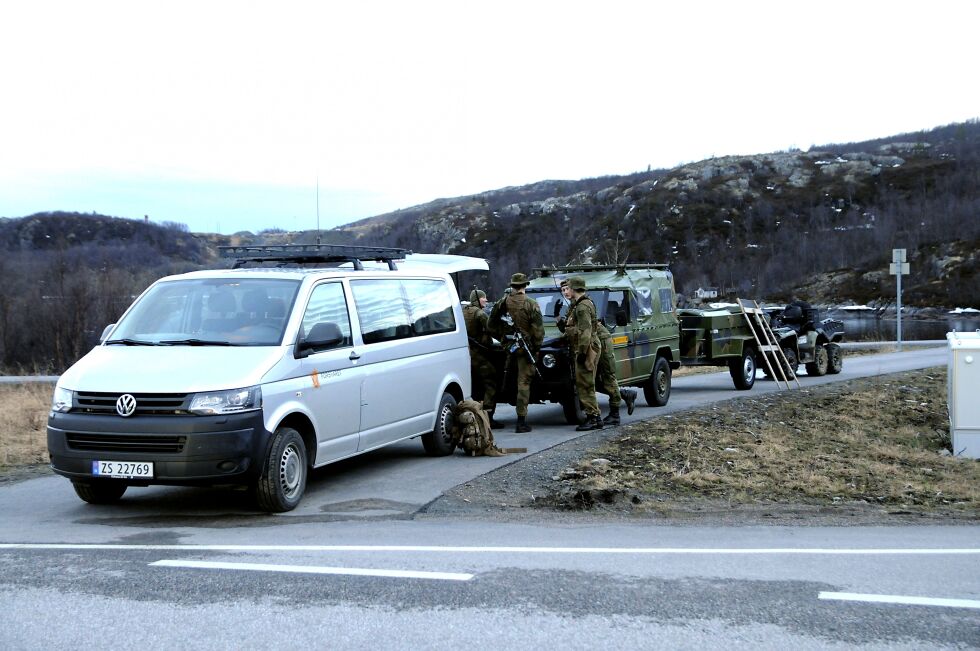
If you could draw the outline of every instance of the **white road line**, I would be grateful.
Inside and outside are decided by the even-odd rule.
[[[439,572],[392,570],[367,568],[355,568],[312,566],[245,563],[194,561],[169,560],[161,560],[148,564],[155,567],[163,567],[251,571],[337,575],[367,576],[393,578],[410,578],[436,580],[467,581],[473,578],[474,574]]]
[[[689,548],[655,547],[627,548],[597,547],[455,546],[412,545],[245,545],[197,544],[173,545],[23,543],[0,543],[0,549],[58,550],[163,551],[275,552],[375,552],[474,553],[610,554],[685,555],[980,555],[980,548],[734,548]]]
[[[822,600],[836,600],[913,605],[936,606],[946,607],[980,609],[980,600],[920,597],[912,596],[888,595],[835,592],[820,592],[818,598]]]

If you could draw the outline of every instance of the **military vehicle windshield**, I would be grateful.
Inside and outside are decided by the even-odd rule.
[[[527,295],[537,301],[542,314],[544,327],[556,326],[557,317],[561,314],[563,310],[567,310],[567,303],[558,289],[554,288],[541,289],[543,290],[531,289],[527,289]]]
[[[617,313],[624,313],[627,323],[635,320],[637,316],[652,314],[651,303],[651,296],[649,291],[636,294],[628,290],[616,289],[596,289],[587,290],[596,307],[598,318],[608,326],[615,327],[617,322],[616,317]],[[528,289],[527,294],[538,302],[543,318],[544,326],[556,326],[557,317],[567,311],[567,303],[558,290],[551,288],[545,289]]]

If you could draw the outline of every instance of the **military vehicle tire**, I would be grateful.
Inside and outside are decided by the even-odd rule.
[[[828,373],[829,363],[829,356],[826,346],[820,345],[814,350],[814,361],[806,364],[805,367],[809,376],[823,376]]]
[[[799,366],[799,360],[796,351],[792,348],[788,347],[784,347],[782,351],[787,360],[787,364],[784,370],[787,370],[787,380],[794,379],[797,374]]]
[[[756,377],[756,361],[754,348],[745,345],[741,358],[729,361],[729,371],[736,389],[739,390],[750,390],[754,385]]]
[[[561,401],[561,405],[563,409],[565,419],[567,424],[572,425],[578,425],[585,422],[586,416],[576,391],[573,389],[570,395]]]
[[[454,415],[457,401],[450,393],[444,393],[440,402],[438,409],[435,427],[432,432],[422,435],[421,440],[426,454],[430,456],[446,456],[453,453],[455,446],[452,440],[452,430],[454,422]]]
[[[840,346],[834,342],[827,345],[828,361],[828,374],[838,374],[842,371],[843,361],[843,354]]]
[[[654,407],[665,406],[669,399],[671,388],[671,369],[666,359],[662,357],[658,357],[651,375],[642,386],[644,397],[648,405]]]
[[[80,499],[91,504],[109,504],[117,502],[127,490],[127,484],[120,481],[112,480],[99,480],[89,483],[72,481],[73,488]]]
[[[307,450],[301,435],[295,429],[283,426],[276,430],[271,442],[265,469],[253,487],[256,504],[260,510],[273,513],[290,511],[298,505],[304,493],[308,474]]]

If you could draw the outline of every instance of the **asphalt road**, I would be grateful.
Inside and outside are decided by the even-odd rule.
[[[79,502],[66,479],[48,476],[0,486],[0,649],[27,649],[93,645],[127,648],[479,648],[858,648],[980,648],[980,526],[849,527],[670,526],[654,521],[619,522],[577,518],[515,523],[487,518],[417,516],[422,507],[448,489],[516,458],[425,458],[417,441],[318,470],[299,509],[279,516],[255,514],[240,491],[159,487],[131,490],[119,505],[100,507]],[[733,390],[727,372],[677,378],[668,408],[638,408],[630,421],[747,394]],[[848,358],[841,376],[799,379],[805,385],[945,364],[945,348]],[[536,429],[530,434],[499,433],[499,444],[541,450],[575,436],[557,406],[533,406],[529,419]],[[758,381],[752,392],[777,390],[772,382]],[[512,410],[501,415],[511,425],[515,419]]]

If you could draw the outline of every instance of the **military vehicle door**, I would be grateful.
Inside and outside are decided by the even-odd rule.
[[[591,290],[590,295],[596,303],[597,312],[610,333],[616,365],[617,379],[628,380],[648,377],[652,370],[654,359],[646,359],[641,349],[638,356],[636,327],[638,319],[638,301],[633,292],[627,289],[610,289],[608,290]]]

